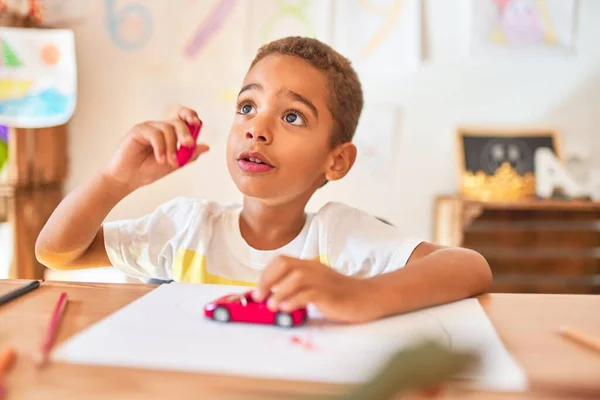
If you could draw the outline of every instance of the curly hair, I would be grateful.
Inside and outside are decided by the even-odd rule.
[[[333,144],[351,142],[357,127],[363,105],[363,94],[361,84],[357,74],[351,65],[350,61],[329,46],[315,39],[303,37],[287,37],[268,43],[260,48],[251,64],[250,70],[262,59],[273,54],[289,55],[303,59],[313,66],[326,74],[328,81],[328,88],[330,100],[329,108],[334,121],[334,130],[332,134]]]

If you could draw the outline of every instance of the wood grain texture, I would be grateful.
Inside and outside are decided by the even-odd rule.
[[[56,126],[56,127],[32,129],[11,128],[9,132],[9,155],[6,181],[1,184],[17,187],[33,187],[61,183],[66,179],[68,171],[68,130],[66,125]]]
[[[62,191],[60,186],[29,190],[25,189],[16,189],[13,195],[8,200],[9,207],[8,220],[12,227],[14,248],[10,273],[10,277],[25,279],[43,279],[45,268],[35,257],[35,242],[43,226],[62,199]]]
[[[9,156],[5,181],[0,182],[0,222],[8,221],[11,225],[14,247],[10,272],[10,276],[16,278],[43,279],[45,269],[34,257],[34,244],[41,229],[62,198],[62,184],[67,177],[68,169],[67,140],[68,133],[66,124],[49,128],[31,129],[11,128],[9,132]]]
[[[600,290],[600,203],[578,201],[536,200],[505,202],[479,202],[464,200],[456,196],[438,196],[434,202],[435,240],[448,245],[470,248],[482,254],[491,266],[494,276],[493,292],[599,294]]]
[[[144,399],[174,398],[181,399],[256,399],[287,398],[301,394],[328,394],[341,393],[349,387],[326,384],[311,384],[296,382],[217,375],[107,367],[93,367],[53,363],[39,372],[34,369],[32,359],[38,348],[55,302],[62,291],[66,291],[70,299],[57,340],[57,344],[151,291],[156,286],[137,284],[103,284],[44,282],[40,288],[0,308],[0,342],[15,346],[18,353],[17,363],[7,378],[8,399],[59,399],[70,398],[105,399],[113,398]],[[532,381],[532,390],[528,393],[486,393],[467,390],[457,385],[449,385],[440,398],[483,399],[514,398],[518,399],[561,398],[595,396],[600,395],[600,357],[559,336],[555,331],[559,325],[568,325],[592,333],[600,334],[600,296],[509,294],[489,294],[480,296],[479,300],[508,349],[524,368]],[[26,283],[26,281],[0,281],[0,292]]]

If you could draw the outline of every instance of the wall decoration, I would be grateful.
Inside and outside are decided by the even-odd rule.
[[[301,36],[314,37],[326,43],[331,41],[332,9],[332,2],[328,0],[254,0],[248,12],[249,19],[247,29],[249,44],[249,52],[253,54],[262,45],[279,38],[290,36]]]
[[[470,27],[471,47],[474,52],[499,51],[505,50],[550,51],[557,51],[566,52],[571,51],[574,43],[575,35],[576,0],[471,0],[471,22]]]
[[[338,1],[336,12],[335,41],[336,49],[344,55],[349,57],[363,81],[367,85],[372,82],[390,82],[415,71],[419,67],[421,56],[421,2],[417,0],[391,0],[385,1],[363,0]]]
[[[397,155],[397,138],[399,135],[399,109],[395,104],[370,104],[365,106],[363,111],[353,141],[356,146],[358,151],[355,169],[371,177],[377,177],[381,179],[386,179],[390,177],[396,169]]]
[[[117,8],[116,0],[106,0],[106,19],[107,27],[111,40],[119,47],[124,50],[131,51],[139,50],[146,45],[151,38],[153,33],[153,19],[149,10],[146,6],[139,3],[130,2],[121,8]]]
[[[557,135],[552,129],[528,129],[470,128],[464,127],[457,130],[457,150],[459,191],[462,197],[468,199],[487,201],[521,200],[535,198],[536,192],[535,165],[535,151],[540,148],[548,148],[560,159],[562,155]]]
[[[214,34],[218,32],[236,6],[237,0],[219,0],[209,14],[199,26],[195,30],[190,39],[188,39],[184,48],[184,55],[188,58],[194,58],[201,50]]]
[[[66,123],[71,117],[75,109],[77,76],[73,32],[68,30],[9,28],[0,28],[0,124],[23,128],[36,128],[60,125]]]

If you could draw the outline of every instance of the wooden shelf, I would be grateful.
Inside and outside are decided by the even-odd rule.
[[[531,200],[520,202],[485,202],[462,199],[458,196],[438,196],[435,201],[434,212],[434,242],[444,245],[470,248],[481,253],[489,262],[494,275],[493,291],[572,293],[600,293],[600,203],[589,201]]]
[[[10,277],[29,279],[44,279],[44,267],[35,258],[35,242],[43,226],[62,198],[62,185],[67,175],[67,130],[64,125],[51,128],[33,129],[10,129],[8,138],[9,150],[7,181],[0,182],[0,221],[10,222],[13,239],[13,256],[10,272]]]
[[[66,125],[56,127],[35,129],[27,129],[11,128],[8,135],[9,158],[6,166],[7,172],[6,181],[0,182],[0,187],[6,186],[21,187],[34,187],[64,182],[68,174],[67,139],[68,133]]]
[[[11,185],[4,184],[0,184],[0,197],[9,197],[13,195],[15,191],[15,187]]]
[[[568,232],[579,231],[591,231],[600,232],[600,221],[545,221],[482,221],[476,225],[465,227],[466,232],[508,231],[521,232],[547,230]]]
[[[542,200],[534,199],[519,201],[481,201],[468,199],[464,199],[459,196],[451,195],[442,195],[437,198],[441,200],[458,200],[462,202],[476,206],[481,206],[487,209],[510,210],[583,210],[600,211],[600,202],[575,200]]]

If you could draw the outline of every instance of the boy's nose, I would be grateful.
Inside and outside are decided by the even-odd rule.
[[[273,117],[265,113],[262,116],[260,113],[254,116],[247,127],[247,130],[245,135],[247,139],[266,144],[270,144],[273,138],[272,132],[273,126]]]
[[[261,132],[259,133],[251,131],[246,132],[246,138],[250,140],[255,140],[259,142],[263,142],[263,143],[267,144],[271,142],[271,135],[266,132]]]

